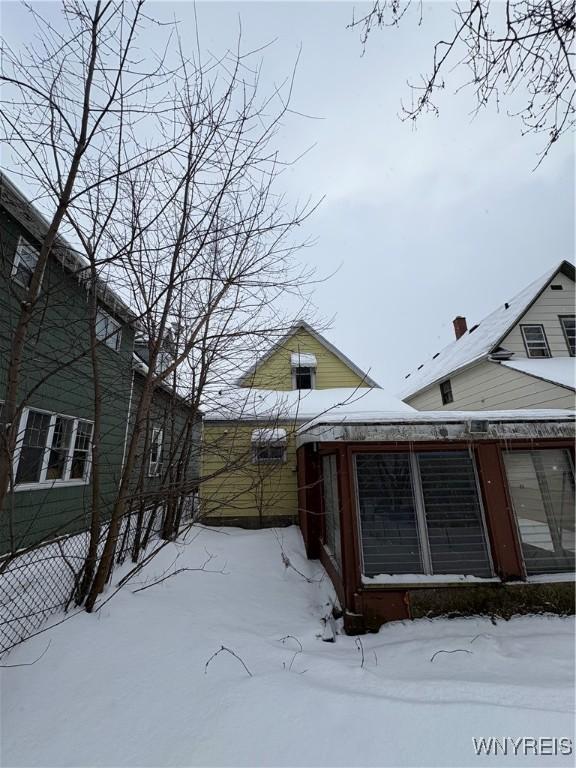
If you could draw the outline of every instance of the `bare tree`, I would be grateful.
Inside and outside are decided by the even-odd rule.
[[[123,2],[99,1],[94,4],[71,2],[63,5],[63,29],[57,29],[31,8],[31,14],[39,29],[34,45],[15,52],[6,41],[2,40],[0,81],[3,91],[0,107],[0,124],[6,152],[4,162],[29,183],[50,213],[36,262],[32,265],[25,298],[21,302],[10,347],[7,351],[7,383],[0,426],[0,511],[11,483],[11,469],[20,415],[25,402],[21,378],[24,353],[30,327],[42,293],[42,285],[50,253],[68,250],[58,237],[73,210],[78,216],[88,190],[112,184],[111,196],[119,178],[131,169],[145,165],[151,158],[168,150],[165,144],[157,147],[133,142],[133,134],[143,119],[162,120],[163,111],[157,88],[164,85],[168,76],[162,58],[147,70],[133,53],[143,18],[141,0],[127,7]],[[96,271],[93,264],[87,266],[87,277],[97,291]],[[86,242],[91,248],[96,237]],[[106,218],[106,210],[99,219]]]
[[[464,67],[468,72],[466,86],[473,90],[478,110],[490,103],[500,104],[505,98],[510,102],[509,113],[520,117],[524,133],[542,134],[546,137],[539,164],[560,137],[574,128],[576,79],[574,69],[575,3],[569,0],[471,0],[453,5],[454,26],[434,47],[431,71],[422,77],[419,84],[411,86],[412,98],[409,106],[402,105],[403,119],[414,120],[424,112],[439,112],[434,100],[437,91],[445,88],[445,76],[455,68]],[[423,19],[423,1],[377,0],[366,14],[352,21],[350,27],[359,27],[364,47],[373,29],[397,26],[405,19],[415,19],[408,11],[413,4],[419,8],[419,24]]]

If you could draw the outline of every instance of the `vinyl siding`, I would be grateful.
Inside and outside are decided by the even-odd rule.
[[[54,259],[50,259],[44,277],[40,297],[34,311],[24,351],[21,372],[19,400],[30,407],[92,421],[94,417],[92,368],[89,353],[88,308],[85,289]],[[89,484],[76,486],[57,486],[15,491],[9,501],[11,511],[0,519],[0,552],[33,545],[53,536],[85,530],[89,521],[91,490]],[[100,441],[102,470],[101,493],[102,513],[105,517],[115,496],[121,469],[131,384],[133,331],[126,323],[122,323],[121,347],[117,352],[104,345],[98,350],[102,391],[102,432]],[[4,210],[0,208],[0,349],[0,401],[4,396],[7,368],[7,353],[17,320],[22,291],[10,277],[17,242],[20,233],[36,247],[40,244]]]
[[[503,347],[515,353],[516,357],[528,357],[522,335],[520,325],[529,324],[540,324],[544,327],[550,350],[552,356],[569,356],[570,354],[559,319],[559,315],[573,315],[575,311],[576,294],[574,281],[565,275],[561,273],[554,277],[538,299],[501,343]],[[562,285],[564,290],[552,290],[550,286],[558,284]]]
[[[324,346],[304,329],[300,329],[280,348],[273,353],[265,362],[260,365],[246,385],[259,389],[292,390],[291,353],[295,352],[306,353],[313,353],[317,360],[315,388],[320,389],[347,387],[367,386],[358,375],[333,353]]]
[[[574,393],[567,389],[535,378],[490,361],[484,361],[450,377],[454,402],[443,406],[438,383],[407,399],[406,403],[419,410],[493,410],[547,408],[565,408],[572,409],[576,406]]]
[[[222,472],[208,480],[202,480],[200,486],[201,516],[214,515],[228,517],[252,517],[260,515],[267,517],[297,515],[297,482],[295,442],[288,429],[287,461],[281,465],[265,464],[252,464],[251,436],[254,429],[270,426],[264,423],[208,423],[204,423],[202,474],[203,479]]]

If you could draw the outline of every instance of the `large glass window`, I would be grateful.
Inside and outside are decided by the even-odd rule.
[[[508,483],[521,541],[527,574],[555,573],[573,571],[575,563],[575,506],[574,473],[569,452],[560,448],[528,451],[504,451],[504,459]]]
[[[460,574],[490,578],[492,574],[472,457],[465,451],[445,451],[439,452],[359,454],[355,456],[364,569],[364,574],[368,576],[383,574]]]
[[[415,573],[423,572],[414,494],[412,484],[410,455],[406,453],[382,453],[378,454],[356,454],[356,464],[364,569],[365,575]]]
[[[89,457],[93,426],[91,422],[30,409],[23,414],[20,438],[17,444],[15,461],[16,467],[16,485],[66,482],[71,480],[86,482],[89,474]]]
[[[338,565],[341,566],[341,540],[339,500],[337,478],[337,463],[335,455],[323,456],[323,488],[324,510],[324,543]]]

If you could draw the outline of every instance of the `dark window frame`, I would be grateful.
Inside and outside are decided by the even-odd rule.
[[[570,354],[572,357],[576,356],[576,343],[575,347],[571,346],[569,339],[564,322],[566,320],[570,320],[576,323],[576,315],[572,314],[573,315],[559,315],[558,318],[563,332],[564,338]]]
[[[452,390],[451,379],[447,379],[439,383],[440,392],[443,406],[454,402],[453,392]]]
[[[438,504],[434,505],[425,500],[426,494],[430,500],[429,489],[429,482],[436,474],[428,472],[428,491],[423,481],[423,465],[420,459],[433,457],[452,456],[456,453],[468,455],[473,476],[472,486],[468,486],[474,489],[477,518],[477,527],[480,533],[485,556],[485,574],[476,578],[492,579],[495,573],[483,499],[474,455],[472,451],[453,449],[422,451],[373,451],[353,453],[353,459],[358,532],[359,536],[360,562],[362,573],[368,576],[364,560],[363,528],[357,458],[375,455],[404,457],[411,488],[408,503],[404,487],[404,497],[395,500],[392,509],[392,515],[398,519],[411,510],[414,516],[413,538],[418,542],[417,559],[420,565],[420,570],[408,570],[402,567],[389,575],[408,575],[425,576],[446,575],[448,580],[452,575],[456,580],[465,573],[438,570],[433,564],[441,551],[433,540],[434,536],[434,528],[442,527],[442,513],[438,513]],[[461,495],[461,491],[455,490],[452,481],[445,486],[448,496]],[[461,518],[453,518],[450,522],[453,527],[459,522]],[[394,483],[398,483],[398,477],[393,472]],[[410,556],[414,559],[416,552]]]
[[[520,325],[521,332],[526,352],[528,358],[535,359],[544,359],[551,358],[552,356],[545,329],[543,324],[539,323],[526,323]],[[526,328],[539,328],[542,333],[542,338],[544,342],[546,351],[545,355],[532,354],[530,350],[529,343],[526,336]]]

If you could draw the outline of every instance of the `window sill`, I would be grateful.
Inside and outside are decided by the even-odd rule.
[[[400,585],[403,587],[410,586],[447,585],[451,586],[471,584],[501,583],[500,577],[479,577],[471,575],[443,574],[432,575],[428,574],[399,574],[395,575],[385,574],[380,574],[373,577],[362,575],[361,578],[363,587],[395,587]]]
[[[14,492],[44,490],[56,488],[73,487],[84,486],[88,485],[89,481],[88,479],[85,480],[49,481],[34,483],[25,483],[19,484],[14,487]]]
[[[559,583],[567,582],[568,583],[572,583],[576,582],[576,574],[573,572],[562,572],[564,573],[548,574],[540,574],[526,577],[526,580],[518,580],[507,582],[507,586],[534,584]]]

